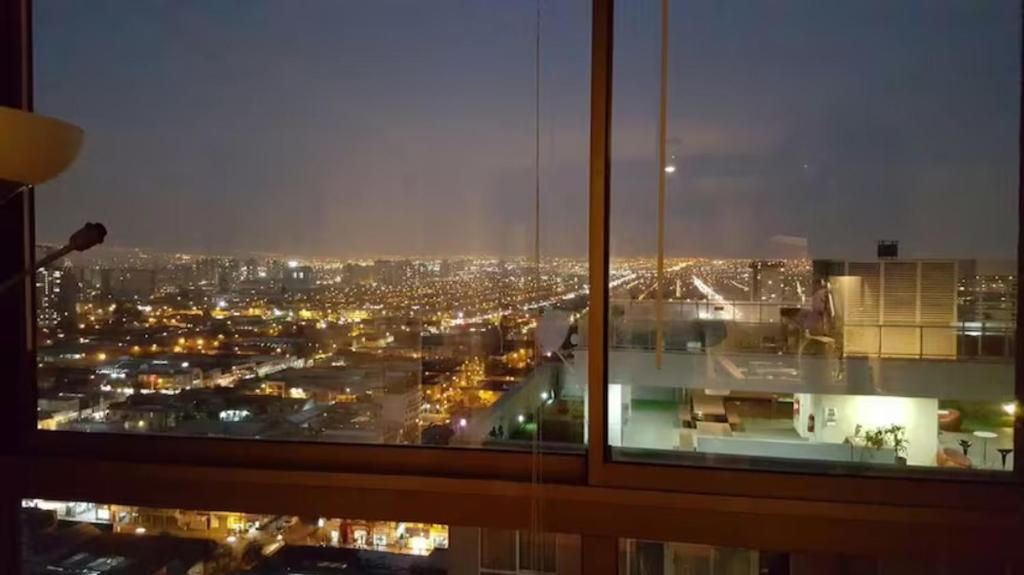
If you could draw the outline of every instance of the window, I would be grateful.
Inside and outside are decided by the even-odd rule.
[[[633,540],[620,540],[620,559],[619,572],[623,575],[748,575],[752,574],[781,575],[789,573],[789,555],[776,553],[761,553],[752,550],[718,547],[695,544]]]
[[[1000,572],[1013,568],[997,558],[966,564],[940,557],[923,558],[897,557],[876,558],[844,554],[816,553],[782,553],[684,543],[636,540],[620,540],[619,574],[626,575],[783,575],[806,573],[920,573]]]
[[[1019,120],[1019,48],[1020,19],[995,3],[758,3],[741,6],[674,0],[664,20],[656,3],[571,0],[492,5],[474,0],[292,3],[258,0],[229,6],[199,0],[165,3],[0,0],[0,103],[67,118],[86,127],[86,149],[66,175],[35,190],[0,181],[0,246],[0,359],[11,382],[0,461],[11,467],[0,532],[0,571],[38,573],[284,573],[387,572],[521,574],[894,572],[1011,570],[1021,559],[1020,433],[1013,200],[1019,153],[1009,127]],[[48,253],[82,220],[108,224],[108,244],[34,272],[30,255]],[[660,37],[669,41],[665,83],[659,78]]]
[[[579,572],[580,566],[578,559],[579,538],[574,536],[511,530],[485,529],[480,531],[481,574],[494,574],[539,573],[566,573]]]
[[[180,573],[190,575],[251,573],[265,575],[308,573],[323,575],[398,573],[441,575],[448,573],[523,573],[513,565],[505,571],[486,571],[483,541],[493,540],[492,530],[428,523],[156,508],[83,502],[37,500],[23,500],[20,519],[25,545],[23,568],[26,573],[72,573],[78,575],[102,575],[118,573]],[[576,566],[576,570],[558,571],[567,575],[579,572],[579,539],[559,535],[571,544],[557,548],[563,564]],[[474,543],[481,541],[479,555]],[[555,572],[541,569],[531,573]],[[555,547],[551,547],[553,567]]]
[[[1018,143],[1021,28],[1018,7],[1009,3],[943,2],[821,3],[798,1],[733,4],[697,1],[670,2],[663,55],[661,2],[617,4],[611,180],[607,439],[619,460],[771,466],[787,470],[872,468],[900,472],[908,467],[1000,474],[1013,470],[1017,252]]]
[[[37,272],[38,428],[53,430],[381,444],[410,444],[528,449],[539,441],[552,449],[578,451],[584,440],[585,367],[574,360],[577,324],[588,308],[586,242],[589,33],[587,1],[492,6],[486,3],[330,2],[300,7],[278,0],[267,0],[231,7],[200,1],[148,4],[110,0],[88,5],[38,0],[33,13],[35,109],[80,124],[86,132],[83,154],[67,174],[37,195],[37,253],[50,251],[84,220],[104,222],[110,231],[105,245]]]

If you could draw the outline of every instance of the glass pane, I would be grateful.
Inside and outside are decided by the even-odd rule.
[[[608,434],[615,458],[674,463],[759,465],[788,469],[933,468],[999,473],[1013,469],[1014,371],[1021,23],[1017,4],[963,1],[817,2],[807,0],[743,3],[686,0],[669,3],[665,82],[661,77],[661,2],[647,0],[616,4],[610,269]],[[666,91],[663,132],[660,105],[663,85]]]
[[[684,543],[636,540],[620,540],[619,571],[620,575],[802,575],[877,574],[910,575],[920,573],[990,573],[1009,572],[1013,570],[1012,562],[1000,557],[964,560],[941,557],[871,557],[832,553],[774,552]]]
[[[534,573],[557,573],[558,547],[560,543],[556,534],[532,532],[528,531],[519,531],[519,568]]]
[[[480,540],[481,568],[490,571],[504,572],[515,571],[517,559],[516,555],[517,539],[515,530],[487,529],[482,532]]]
[[[480,530],[481,573],[577,573],[580,569],[580,563],[573,558],[579,555],[578,547],[580,543],[578,536],[487,528]]]
[[[85,3],[39,0],[33,5],[36,110],[79,124],[86,130],[82,155],[63,177],[39,189],[36,206],[39,255],[52,250],[85,221],[102,221],[110,232],[104,245],[57,263],[37,273],[39,427],[44,429],[339,442],[533,448],[579,450],[583,440],[585,363],[573,360],[577,319],[587,310],[587,192],[590,2],[581,0],[534,3],[367,1],[296,4],[285,0],[146,2],[107,0]]]
[[[763,554],[752,550],[709,546],[705,545],[637,540],[620,540],[620,561],[619,574],[627,575],[789,575],[788,556],[784,554]]]
[[[85,502],[23,500],[21,512],[23,570],[27,573],[70,573],[88,575],[159,573],[197,575],[282,575],[303,573],[321,575],[405,573],[423,575],[503,573],[507,574],[553,572],[515,565],[516,532],[425,523],[155,508]],[[541,535],[561,542],[556,551],[561,575],[579,575],[580,544],[577,535]],[[495,540],[494,533],[511,533],[511,562],[495,570],[487,568],[486,544]]]

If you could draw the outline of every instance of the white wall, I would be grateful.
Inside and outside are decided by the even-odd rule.
[[[764,439],[735,436],[697,436],[697,451],[702,453],[738,455],[748,457],[768,457],[799,460],[834,461],[891,464],[895,463],[895,451],[891,448],[884,448],[879,450],[869,449],[836,443],[773,439]]]
[[[802,438],[807,439],[813,439],[812,433],[807,431],[807,424],[810,414],[814,412],[814,395],[806,393],[794,393],[794,411],[793,416],[795,429]]]
[[[935,457],[938,447],[938,400],[930,398],[914,398],[882,396],[813,394],[813,412],[816,416],[814,440],[833,443],[841,443],[848,437],[853,435],[857,424],[869,429],[894,424],[905,426],[909,443],[907,453],[908,463],[914,465],[935,465]],[[826,412],[829,407],[836,409],[835,425],[827,425]]]
[[[612,446],[622,446],[623,424],[623,386],[618,384],[609,384],[608,387],[607,403],[608,407],[608,444]]]

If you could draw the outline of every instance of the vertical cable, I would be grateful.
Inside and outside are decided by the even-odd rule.
[[[536,0],[535,27],[535,83],[534,98],[535,110],[534,167],[535,171],[534,188],[534,282],[535,296],[539,296],[541,287],[540,230],[540,209],[541,205],[540,192],[540,139],[541,47],[542,0]],[[532,468],[531,472],[533,492],[531,499],[531,533],[529,554],[532,566],[536,566],[540,557],[536,542],[540,536],[543,523],[541,504],[541,486],[543,478],[541,447],[543,401],[535,411],[535,430],[532,443]],[[539,339],[539,332],[542,309],[539,305],[536,309],[536,325],[534,334],[535,366],[533,377],[537,378],[542,377],[541,368],[541,351]]]
[[[540,277],[540,210],[541,206],[540,195],[540,116],[541,52],[541,0],[537,0],[536,5],[535,61],[535,148],[534,152],[535,176],[535,223],[534,248],[535,280],[539,289]]]
[[[664,343],[664,332],[663,323],[664,319],[663,298],[665,223],[666,179],[666,147],[668,56],[668,0],[661,0],[661,42],[660,65],[660,84],[658,142],[658,207],[657,252],[656,300],[655,304],[656,320],[656,337],[655,352],[656,368],[661,369]]]

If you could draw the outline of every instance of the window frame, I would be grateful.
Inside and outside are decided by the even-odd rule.
[[[844,503],[648,490],[458,478],[276,470],[52,458],[0,458],[0,465],[21,465],[20,471],[7,486],[15,509],[20,498],[94,501],[112,504],[297,515],[356,517],[365,519],[414,521],[509,529],[531,529],[537,511],[547,532],[583,535],[585,547],[587,538],[627,538],[686,542],[784,552],[809,552],[930,557],[940,548],[951,555],[976,556],[1004,555],[1024,561],[1024,548],[1018,544],[1024,530],[1019,514],[1001,510],[967,510],[946,507]]]
[[[598,557],[617,558],[617,537],[670,540],[781,551],[812,550],[875,553],[930,552],[939,540],[971,553],[1024,552],[1014,541],[1024,539],[1022,473],[1022,416],[1015,421],[1015,470],[1010,480],[994,483],[985,478],[950,479],[778,472],[720,467],[674,467],[613,461],[606,440],[609,197],[614,0],[592,0],[589,226],[590,310],[588,369],[588,443],[585,454],[532,454],[528,452],[401,446],[272,442],[254,440],[102,434],[55,434],[35,429],[34,291],[29,278],[0,296],[0,369],[11,376],[0,429],[9,439],[0,450],[0,464],[20,471],[4,481],[0,523],[15,525],[20,498],[81,499],[150,506],[292,512],[316,508],[341,515],[430,521],[486,527],[530,528],[532,508],[541,508],[549,531],[581,534],[585,572],[598,573]],[[0,105],[32,109],[31,0],[0,0]],[[32,265],[34,238],[33,196],[29,190],[0,206],[0,275],[15,273]],[[17,537],[0,529],[0,564],[17,565]],[[1024,396],[1024,345],[1017,336],[1016,389],[1018,399]],[[543,469],[544,484],[531,484],[534,463]],[[777,522],[779,529],[761,529],[765,520]],[[1019,235],[1018,254],[1024,253],[1024,235]]]
[[[0,294],[0,341],[6,350],[20,350],[0,359],[0,368],[16,374],[13,387],[14,397],[0,430],[14,438],[14,454],[136,461],[144,463],[183,463],[277,469],[312,469],[335,472],[358,472],[369,468],[380,473],[412,475],[485,478],[515,481],[531,481],[531,466],[538,465],[547,481],[563,483],[585,482],[585,458],[582,445],[579,453],[546,453],[488,448],[455,448],[431,446],[334,443],[106,433],[78,433],[56,434],[37,429],[33,415],[36,411],[35,311],[36,305],[32,274],[4,294]],[[31,110],[33,99],[32,0],[0,0],[5,35],[4,60],[0,80],[0,104]],[[35,240],[34,190],[30,188],[0,207],[3,246],[18,246],[18,250],[0,250],[0,272],[5,276],[34,266]],[[17,325],[18,331],[6,328]]]
[[[901,469],[897,470],[825,464],[800,471],[774,471],[771,459],[718,455],[677,465],[615,460],[607,440],[608,331],[610,249],[611,149],[612,130],[614,9],[612,5],[610,19],[599,35],[595,12],[591,102],[590,199],[590,306],[588,316],[588,385],[589,409],[588,480],[591,485],[794,499],[912,505],[938,505],[968,509],[1010,507],[1024,514],[1024,500],[1019,496],[1024,485],[1024,414],[1020,408],[1014,420],[1014,470],[1008,473],[935,469],[921,470]],[[1019,121],[1017,277],[1024,275],[1024,130],[1024,91],[1022,87]],[[1017,404],[1024,405],[1024,348],[1018,323],[1015,329],[1014,390]],[[1024,289],[1017,289],[1017,309],[1024,309]],[[1021,78],[1024,86],[1024,61],[1022,57]]]

